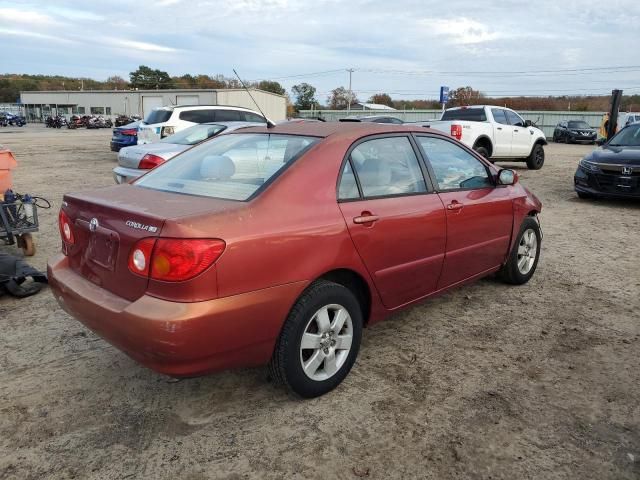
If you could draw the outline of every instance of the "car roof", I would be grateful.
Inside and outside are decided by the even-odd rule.
[[[263,133],[292,135],[311,136],[325,138],[331,136],[339,136],[356,138],[368,135],[372,135],[390,133],[404,133],[413,132],[424,133],[428,132],[441,136],[447,136],[441,132],[418,125],[414,124],[386,124],[366,122],[322,122],[312,121],[310,122],[301,121],[278,124],[270,128],[265,126],[244,128],[241,133]]]
[[[167,110],[184,109],[186,108],[195,110],[200,109],[218,109],[233,110],[246,111],[254,113],[260,113],[245,107],[234,106],[228,105],[218,105],[186,104],[181,104],[179,105],[172,105],[160,107],[156,108],[159,110],[163,109]]]

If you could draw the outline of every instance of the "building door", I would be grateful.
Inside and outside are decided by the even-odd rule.
[[[160,96],[146,96],[146,95],[142,97],[142,103],[143,117],[146,117],[154,108],[158,108],[163,106],[163,98]]]
[[[176,104],[179,105],[199,105],[199,96],[197,95],[177,95],[176,98]]]

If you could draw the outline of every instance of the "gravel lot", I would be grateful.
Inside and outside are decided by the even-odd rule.
[[[512,288],[489,278],[413,308],[365,331],[358,362],[342,386],[320,399],[301,401],[268,383],[266,369],[240,370],[177,382],[141,367],[60,310],[48,289],[26,300],[0,298],[0,479],[117,479],[310,478],[639,479],[640,473],[640,270],[638,260],[640,233],[640,202],[579,201],[571,188],[575,164],[592,146],[548,145],[546,165],[534,173],[515,163],[523,181],[544,201],[542,224],[545,235],[539,269],[529,285]],[[24,128],[0,128],[0,143],[12,149],[20,164],[14,179],[15,189],[52,199],[55,209],[41,212],[41,231],[35,235],[39,253],[29,261],[40,269],[59,248],[57,212],[63,193],[110,184],[116,155],[109,151],[110,130],[53,130],[31,125]]]

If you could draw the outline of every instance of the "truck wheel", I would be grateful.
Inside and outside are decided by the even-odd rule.
[[[490,158],[489,157],[489,153],[487,148],[483,146],[475,146],[473,149],[479,154],[486,159]]]
[[[536,144],[533,148],[529,156],[526,161],[528,168],[532,170],[537,170],[541,169],[544,163],[545,159],[545,155],[543,147],[541,144]]]

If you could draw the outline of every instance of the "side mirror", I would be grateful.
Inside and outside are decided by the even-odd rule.
[[[499,171],[498,178],[498,185],[513,185],[517,183],[518,179],[517,173],[513,170],[509,169],[503,169]]]
[[[530,120],[525,120],[525,125],[523,126],[527,127],[531,127],[533,126],[533,122]]]
[[[604,145],[607,141],[606,138],[599,138],[596,140],[596,144],[600,146]]]

